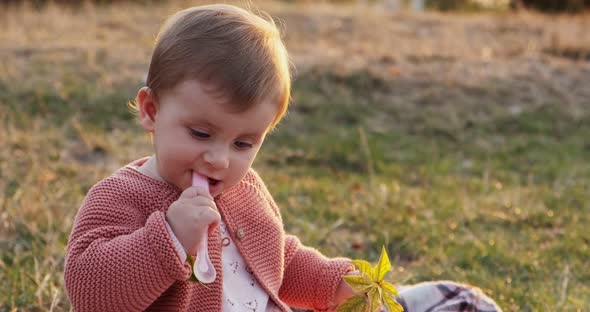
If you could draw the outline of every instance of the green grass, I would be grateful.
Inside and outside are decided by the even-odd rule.
[[[585,161],[589,156],[590,119],[588,115],[575,119],[564,113],[544,108],[514,116],[508,114],[477,124],[445,125],[438,114],[420,113],[420,124],[404,115],[388,112],[392,129],[371,130],[375,118],[386,104],[366,99],[366,89],[354,87],[350,81],[332,81],[326,73],[328,91],[309,86],[317,84],[317,77],[301,76],[294,86],[296,103],[288,117],[268,139],[255,164],[281,207],[287,230],[300,236],[304,242],[332,256],[340,255],[376,261],[381,244],[388,248],[395,268],[390,280],[406,284],[435,279],[450,279],[479,286],[496,299],[507,310],[567,310],[584,309],[590,299],[590,275],[584,266],[590,254],[587,226],[590,222],[590,165]],[[116,91],[100,94],[91,84],[76,85],[77,91],[64,97],[40,86],[33,94],[16,91],[8,86],[1,88],[5,115],[1,174],[3,191],[1,219],[4,224],[1,261],[2,277],[1,300],[7,310],[18,307],[27,309],[48,308],[53,302],[59,310],[68,306],[62,283],[64,249],[76,210],[89,187],[123,163],[149,153],[148,143],[124,105],[128,97]]]
[[[398,131],[364,131],[369,145],[364,145],[360,129],[371,129],[372,115],[381,113],[379,107],[385,104],[365,100],[364,89],[350,89],[347,81],[340,86],[349,90],[345,97],[305,87],[318,82],[302,80],[296,87],[294,112],[269,139],[257,164],[269,182],[269,187],[283,208],[287,227],[302,237],[304,241],[330,254],[375,260],[383,243],[389,250],[398,269],[392,276],[393,280],[409,283],[435,279],[452,279],[477,285],[493,296],[506,310],[523,311],[584,310],[590,301],[589,276],[584,268],[590,254],[589,237],[584,228],[590,221],[589,210],[590,165],[585,161],[590,154],[587,138],[590,134],[590,120],[587,115],[575,118],[552,108],[558,104],[515,115],[505,113],[481,123],[458,127],[440,122],[445,116],[421,112],[421,125],[405,119],[402,114],[390,114],[391,122]]]
[[[478,286],[498,301],[505,311],[586,311],[590,305],[590,271],[586,268],[590,253],[590,162],[590,110],[583,87],[589,72],[583,63],[540,63],[536,65],[572,82],[567,94],[551,80],[538,80],[535,71],[524,77],[518,72],[505,79],[491,77],[474,82],[420,74],[420,70],[431,71],[430,64],[418,64],[401,77],[387,78],[368,70],[339,71],[327,66],[315,66],[299,74],[294,84],[294,101],[287,117],[268,138],[255,164],[281,209],[287,230],[330,256],[344,256],[376,261],[382,244],[388,248],[394,269],[388,280],[402,285],[437,279],[449,279]],[[70,308],[63,286],[63,268],[66,243],[77,211],[89,187],[127,162],[150,153],[149,139],[142,132],[125,105],[140,85],[139,79],[117,79],[128,74],[109,53],[95,60],[97,67],[89,66],[83,53],[66,60],[27,58],[14,76],[0,76],[0,274],[0,311],[28,310],[66,310]],[[1,57],[3,69],[22,61],[21,56]],[[450,62],[462,63],[461,56],[454,56]],[[144,68],[133,62],[129,68]],[[505,66],[501,59],[492,65]]]

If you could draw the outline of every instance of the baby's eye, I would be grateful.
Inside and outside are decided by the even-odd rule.
[[[253,145],[250,143],[245,142],[241,141],[237,141],[233,144],[238,148],[241,149],[245,149],[252,148]]]
[[[209,138],[210,136],[209,134],[204,132],[192,129],[190,129],[191,135],[198,138]]]

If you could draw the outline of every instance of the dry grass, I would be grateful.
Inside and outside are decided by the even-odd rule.
[[[423,88],[424,94],[437,98],[446,92],[479,92],[491,85],[501,88],[504,83],[515,89],[527,90],[523,97],[509,103],[497,99],[500,105],[512,107],[513,111],[535,109],[543,105],[548,97],[557,97],[573,116],[580,115],[584,110],[583,104],[590,95],[590,89],[582,86],[589,71],[587,60],[590,56],[590,19],[587,15],[549,17],[526,12],[518,13],[457,15],[434,13],[415,15],[408,12],[392,13],[377,7],[316,5],[312,4],[288,5],[262,1],[258,6],[284,21],[287,45],[300,76],[316,68],[343,76],[362,71],[380,79],[393,79]],[[11,9],[0,12],[1,67],[4,81],[21,81],[23,89],[33,89],[40,84],[50,84],[59,93],[68,93],[62,82],[75,72],[75,79],[90,81],[101,88],[113,88],[141,82],[145,74],[153,41],[159,25],[168,14],[187,6],[189,2],[174,1],[150,9],[127,4],[97,8],[88,5],[79,10],[66,10],[54,5],[39,13],[29,8]],[[448,105],[435,100],[424,99],[427,109],[453,112],[457,104]],[[478,108],[471,107],[467,109],[476,118]],[[496,107],[485,107],[488,112]]]

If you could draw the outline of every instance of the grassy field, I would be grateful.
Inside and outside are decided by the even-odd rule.
[[[427,14],[394,13],[374,7],[336,7],[325,5],[283,5],[266,1],[259,6],[284,21],[285,38],[295,66],[294,103],[287,118],[268,139],[255,164],[281,207],[287,230],[328,255],[377,260],[381,244],[387,246],[395,269],[388,279],[401,285],[443,278],[478,285],[507,311],[590,311],[590,138],[590,16],[541,16],[529,13]],[[63,261],[69,232],[81,201],[90,186],[131,160],[150,154],[150,144],[125,106],[145,77],[155,33],[164,17],[189,3],[180,1],[143,7],[129,4],[101,7],[84,6],[75,11],[51,6],[40,12],[24,7],[0,10],[0,311],[70,310],[63,284]]]

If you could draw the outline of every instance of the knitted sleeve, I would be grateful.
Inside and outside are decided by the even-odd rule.
[[[355,270],[349,259],[343,258],[327,258],[318,251],[309,247],[303,246],[298,238],[291,235],[287,235],[285,245],[285,272],[283,282],[279,294],[280,298],[288,304],[294,306],[312,309],[316,311],[327,311],[334,307],[334,303],[336,290],[342,279],[342,276],[349,272]]]
[[[337,287],[340,283],[343,275],[355,269],[349,258],[337,258],[329,259],[315,249],[304,246],[296,236],[286,235],[285,238],[284,261],[284,276],[282,285],[279,291],[279,297],[286,303],[292,306],[320,311],[326,311],[333,307]],[[280,218],[279,210],[270,193],[257,173],[251,170],[252,175],[256,182],[257,186],[264,195],[270,206]]]
[[[64,272],[65,288],[75,311],[115,311],[144,310],[177,280],[185,279],[190,273],[190,268],[184,266],[184,259],[180,259],[175,249],[173,241],[167,229],[164,212],[159,211],[153,212],[147,219],[122,195],[121,186],[106,180],[93,187],[85,199],[78,213],[68,244]]]

